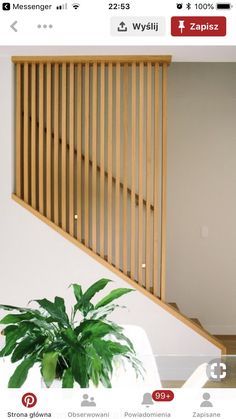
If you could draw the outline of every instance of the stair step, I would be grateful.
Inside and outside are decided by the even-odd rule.
[[[203,327],[198,318],[190,318],[191,321],[195,323],[200,327],[203,328]]]
[[[180,310],[178,306],[175,302],[169,302],[171,303],[167,303],[174,308],[176,310],[180,312]]]

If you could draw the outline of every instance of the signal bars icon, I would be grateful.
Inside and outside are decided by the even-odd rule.
[[[66,10],[67,8],[67,3],[64,4],[56,6],[56,9],[59,10]]]

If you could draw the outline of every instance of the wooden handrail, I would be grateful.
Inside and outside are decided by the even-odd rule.
[[[165,63],[170,65],[172,56],[168,55],[138,55],[134,56],[126,55],[119,56],[115,55],[87,56],[50,56],[12,56],[12,62],[14,63],[23,64],[28,63],[32,64],[33,63],[37,64],[42,63],[49,63],[53,64],[58,63],[58,64],[65,63],[84,63],[82,64],[88,63],[92,64],[97,63],[106,63],[104,64],[112,63],[129,64],[142,62],[146,64],[149,63],[163,65]]]

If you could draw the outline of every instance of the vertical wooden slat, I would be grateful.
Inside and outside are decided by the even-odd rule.
[[[40,63],[39,66],[39,212],[44,215],[44,64]]]
[[[46,134],[46,214],[47,218],[51,219],[51,133],[51,97],[51,64],[47,62],[46,72],[47,76],[46,91],[46,113],[47,111],[46,118],[46,125],[47,129]]]
[[[77,67],[77,96],[78,94],[77,101],[77,238],[80,242],[82,239],[81,233],[82,225],[82,177],[82,164],[81,160],[82,156],[81,157],[82,151],[82,95],[82,70],[80,62]]]
[[[62,229],[66,232],[67,224],[67,201],[66,203],[67,195],[66,185],[67,183],[67,155],[66,157],[67,149],[67,126],[66,122],[67,98],[67,66],[65,62],[62,65],[62,149],[61,172],[61,201],[62,223]]]
[[[139,68],[139,174],[138,179],[139,189],[138,212],[138,281],[140,285],[143,285],[143,270],[142,266],[143,262],[143,153],[144,131],[144,123],[143,119],[144,105],[144,65],[141,61]]]
[[[85,122],[84,120],[85,128],[85,132],[84,136],[85,140],[85,171],[84,194],[84,214],[85,218],[84,221],[85,243],[86,246],[89,247],[89,192],[90,188],[89,181],[89,128],[89,109],[90,85],[89,81],[90,75],[90,66],[88,62],[85,65]]]
[[[132,127],[131,150],[131,162],[132,168],[131,191],[131,277],[134,281],[136,270],[136,256],[135,258],[136,250],[136,121],[137,117],[136,112],[136,103],[137,99],[136,88],[136,63],[133,63],[132,66]]]
[[[116,228],[115,229],[116,233],[115,242],[115,264],[118,269],[120,269],[120,201],[121,195],[120,182],[120,157],[121,127],[120,128],[121,121],[121,97],[120,74],[120,63],[117,63],[116,66],[116,175],[115,196],[116,194],[115,203],[116,207],[115,217],[116,221],[115,224]]]
[[[153,242],[154,246],[153,253],[153,292],[155,296],[159,296],[159,262],[158,264],[159,257],[158,252],[159,254],[158,237],[158,215],[159,211],[158,192],[159,165],[159,104],[159,65],[157,62],[154,69],[155,73],[154,80],[155,80],[154,101],[154,211],[153,215],[154,221],[154,228],[153,235],[154,239]]]
[[[23,169],[24,177],[24,201],[29,204],[29,67],[28,63],[25,63],[24,66],[24,142],[23,140],[24,148],[24,171]]]
[[[100,174],[100,256],[104,258],[104,250],[105,252],[104,245],[104,213],[105,205],[104,207],[105,193],[105,165],[104,167],[105,161],[105,137],[104,139],[105,133],[105,67],[104,63],[101,63],[101,76],[100,85],[101,83],[100,89],[101,93],[100,94],[100,169],[101,167]]]
[[[145,262],[146,266],[146,289],[150,292],[151,282],[151,222],[151,214],[150,210],[151,202],[151,145],[151,135],[152,113],[152,64],[148,62],[147,67],[147,116],[146,139],[146,258]]]
[[[165,301],[166,291],[166,193],[167,171],[167,64],[163,64],[162,89],[162,188],[161,219],[161,290],[160,295],[162,300]]]
[[[59,64],[56,63],[54,66],[54,221],[58,226],[59,222]]]
[[[16,152],[15,156],[16,166],[16,175],[15,180],[16,190],[16,194],[20,199],[22,196],[22,189],[21,184],[22,186],[22,180],[21,171],[22,165],[21,142],[21,137],[22,117],[21,96],[22,92],[21,73],[21,64],[16,64],[16,123],[15,127],[16,143]]]
[[[74,207],[74,180],[75,172],[74,168],[75,154],[74,126],[74,64],[70,62],[70,79],[69,77],[70,84],[70,88],[69,119],[69,233],[74,237],[75,210]]]
[[[93,107],[92,116],[93,114],[92,121],[92,247],[95,253],[97,253],[97,63],[94,63],[93,66]]]
[[[34,63],[32,64],[31,65],[31,204],[34,209],[36,209],[36,64]]]
[[[108,116],[107,114],[108,122],[108,200],[108,224],[107,228],[108,234],[108,262],[112,263],[112,206],[113,202],[112,197],[112,189],[113,187],[112,182],[113,164],[112,166],[113,154],[113,148],[112,141],[113,143],[112,133],[113,117],[112,119],[113,109],[113,96],[112,79],[112,75],[113,67],[112,63],[109,63],[108,68]]]
[[[124,64],[124,85],[123,108],[123,115],[124,115],[123,119],[124,123],[123,130],[123,230],[124,234],[123,241],[123,272],[127,275],[127,264],[128,242],[128,236],[127,232],[128,222],[127,211],[128,207],[127,202],[127,190],[128,182],[127,184],[128,170],[128,99],[129,95],[128,88],[128,64]]]

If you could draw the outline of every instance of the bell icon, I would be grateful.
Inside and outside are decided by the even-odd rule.
[[[143,396],[143,398],[142,405],[146,405],[146,407],[150,407],[148,406],[153,404],[153,401],[151,393],[145,393]]]

